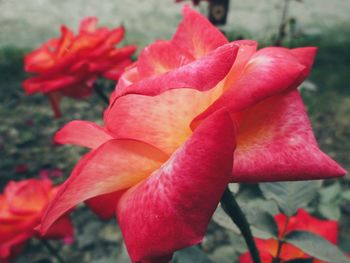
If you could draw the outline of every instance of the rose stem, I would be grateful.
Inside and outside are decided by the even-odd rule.
[[[41,242],[47,249],[50,253],[51,254],[57,259],[59,263],[65,263],[65,262],[62,257],[61,257],[57,251],[49,242],[49,241],[46,240],[41,238],[40,240]]]
[[[277,46],[281,46],[286,34],[287,18],[289,3],[290,0],[284,0],[284,5],[283,5],[281,21],[279,26],[277,35],[275,40],[273,44]]]
[[[252,234],[250,228],[249,224],[245,216],[234,197],[230,190],[227,187],[222,197],[220,202],[223,209],[233,222],[237,225],[241,232],[245,240],[247,246],[251,254],[254,263],[261,263],[260,256],[257,248]]]
[[[281,237],[278,240],[278,246],[276,255],[273,259],[272,263],[280,263],[280,255],[282,248],[282,247],[284,243],[284,238],[286,234],[286,233],[290,218],[291,217],[287,216],[286,222],[285,222]]]

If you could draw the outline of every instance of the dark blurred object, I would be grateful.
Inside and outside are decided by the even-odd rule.
[[[208,14],[210,22],[215,25],[225,25],[227,20],[227,16],[229,8],[229,0],[212,0],[210,1],[209,2],[209,10]]]
[[[192,0],[193,5],[198,6],[201,1],[202,0]],[[179,3],[183,1],[184,0],[175,0],[176,3]],[[206,0],[209,1],[210,3],[210,0]]]

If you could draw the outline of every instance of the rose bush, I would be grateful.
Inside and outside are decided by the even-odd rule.
[[[215,209],[225,188],[230,181],[247,182],[314,179],[341,176],[346,172],[319,149],[313,134],[300,96],[296,88],[309,74],[316,51],[314,47],[292,49],[268,47],[257,51],[257,43],[253,41],[236,41],[229,43],[223,35],[202,16],[185,6],[184,18],[171,41],[158,41],[143,50],[137,62],[122,75],[105,114],[103,127],[90,122],[74,121],[66,125],[55,137],[56,142],[75,144],[90,148],[90,152],[81,159],[55,198],[50,204],[42,221],[41,230],[43,234],[58,217],[80,202],[86,201],[90,207],[105,219],[116,213],[132,262],[167,262],[174,251],[201,241],[211,216]]]
[[[73,238],[73,229],[69,217],[65,216],[61,217],[49,230],[45,236],[40,236],[34,229],[39,223],[44,210],[57,191],[57,187],[53,187],[51,181],[47,179],[42,180],[36,179],[29,179],[16,182],[12,181],[7,184],[2,194],[0,194],[0,262],[6,262],[17,255],[25,244],[27,240],[34,236],[47,239],[64,239],[68,240]]]
[[[30,95],[34,93],[41,92],[48,95],[56,117],[60,116],[59,103],[62,96],[67,96],[80,99],[89,96],[92,92],[92,87],[97,77],[102,76],[109,79],[118,80],[125,67],[131,64],[131,55],[135,52],[136,47],[132,45],[121,48],[116,48],[116,46],[123,38],[125,30],[121,27],[110,30],[106,27],[96,28],[97,20],[94,16],[83,19],[80,25],[79,33],[75,37],[71,30],[65,26],[61,26],[61,37],[49,40],[40,47],[26,55],[24,63],[24,67],[26,72],[38,74],[26,80],[23,84],[26,94]]]
[[[308,213],[303,209],[299,209],[296,215],[289,218],[283,214],[279,214],[274,217],[278,227],[279,238],[281,239],[285,236],[293,231],[307,231],[323,237],[332,243],[336,245],[338,237],[338,225],[337,221],[331,220],[321,220],[314,217]],[[279,241],[272,239],[265,240],[256,238],[256,241],[262,261],[262,263],[272,263],[273,260],[277,255]],[[288,243],[283,243],[280,248],[279,257],[281,263],[296,259],[308,259],[312,258],[300,249]],[[250,256],[249,252],[240,255],[240,263],[251,263],[253,262]],[[313,259],[313,263],[326,263],[317,259]]]

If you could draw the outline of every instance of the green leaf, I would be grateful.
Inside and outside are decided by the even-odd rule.
[[[341,197],[347,201],[350,201],[350,190],[346,190],[341,192]]]
[[[257,236],[257,230],[269,235],[269,236],[264,238],[278,237],[278,228],[273,216],[267,212],[263,210],[258,207],[250,205],[249,206],[249,203],[245,205],[241,205],[241,209],[245,214],[249,223],[253,226],[252,227],[256,229],[255,232],[253,229],[253,235]]]
[[[172,261],[174,263],[188,263],[197,262],[208,263],[212,263],[212,262],[204,252],[196,246],[192,246],[178,251],[176,252]]]
[[[276,201],[281,210],[287,215],[290,216],[294,215],[298,208],[300,208],[304,206],[312,200],[316,195],[321,186],[322,181],[303,181],[299,182],[284,182],[264,183],[260,183],[259,186],[262,192],[266,199],[270,199]]]
[[[339,198],[339,194],[341,193],[341,188],[340,183],[337,182],[333,184],[332,185],[323,187],[319,192],[321,198],[321,202],[332,202],[336,199]]]
[[[273,238],[277,237],[278,233],[277,225],[273,217],[269,213],[255,209],[249,210],[249,207],[241,206],[242,210],[246,216],[248,221],[251,225],[251,230],[254,237],[265,239]],[[220,226],[230,230],[237,234],[241,234],[239,229],[231,220],[224,211],[220,205],[215,212],[213,216],[213,220]]]
[[[330,219],[339,220],[341,216],[341,212],[340,207],[334,204],[330,203],[320,203],[318,207],[320,213],[326,218]]]
[[[313,234],[309,232],[299,231],[294,231],[287,235],[285,241],[297,247],[309,255],[313,257],[327,262],[338,263],[350,263],[350,261],[343,252],[339,250],[339,248],[320,236]]]
[[[266,212],[273,216],[279,213],[280,212],[279,208],[277,204],[274,200],[267,200],[261,197],[257,198],[249,199],[241,199],[240,196],[238,196],[237,201],[239,202],[240,206],[247,210],[258,210]]]
[[[212,218],[214,222],[215,222],[222,227],[232,231],[237,234],[240,234],[240,232],[238,228],[232,221],[224,211],[222,207],[221,208],[221,204],[216,210]]]

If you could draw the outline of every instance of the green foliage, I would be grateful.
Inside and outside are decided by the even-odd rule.
[[[298,208],[304,207],[306,205],[315,197],[322,184],[321,181],[302,181],[300,182],[283,182],[267,183],[263,183],[259,184],[261,190],[266,199],[270,199],[276,201],[281,210],[287,215],[290,216],[294,215]]]
[[[251,229],[253,236],[264,239],[273,238],[277,238],[277,227],[275,222],[273,218],[269,213],[262,211],[256,211],[249,209],[246,206],[245,209],[242,208],[246,216],[248,221],[251,225]],[[236,234],[241,235],[240,231],[236,225],[230,219],[220,206],[219,206],[215,212],[212,219],[219,225],[224,228],[234,232]]]
[[[319,191],[318,210],[322,216],[329,219],[340,220],[341,216],[341,206],[349,202],[350,202],[350,189],[342,189],[341,182],[337,181],[332,184],[324,187]]]
[[[180,251],[176,253],[175,254],[172,261],[174,263],[191,263],[195,262],[208,263],[213,263],[203,251],[196,246],[192,246],[192,247],[187,248]]]

